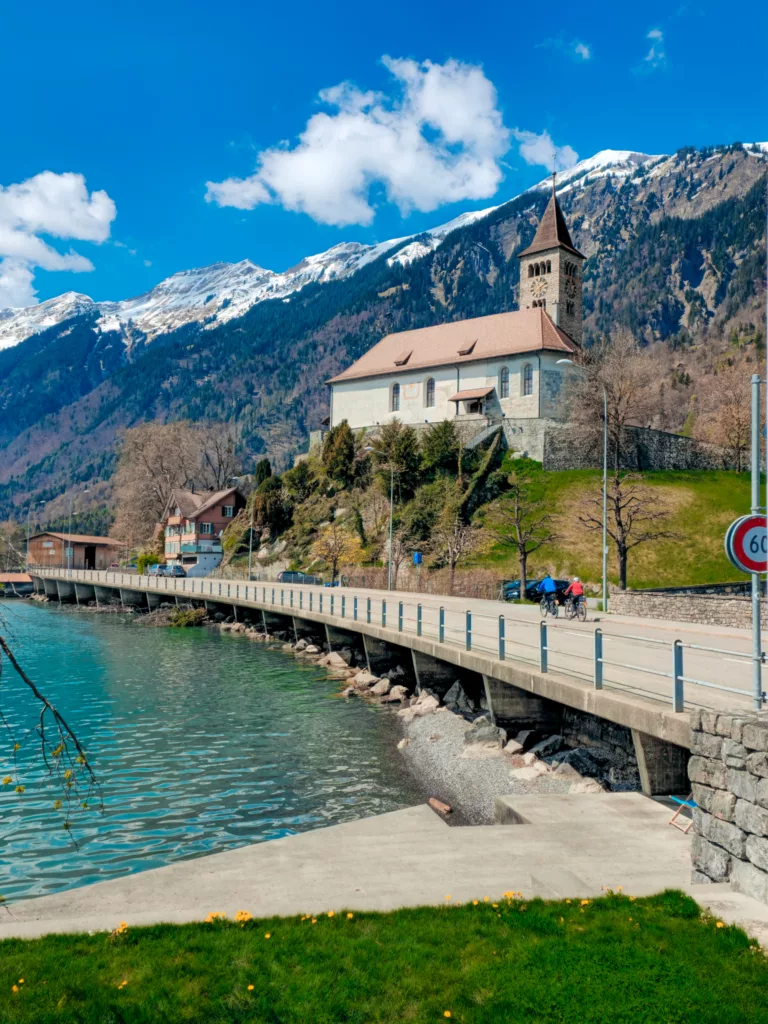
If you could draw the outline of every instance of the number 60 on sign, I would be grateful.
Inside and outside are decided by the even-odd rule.
[[[726,533],[725,542],[725,551],[732,564],[743,572],[752,573],[768,573],[768,532],[766,528],[766,516],[752,514],[740,518],[733,522]]]

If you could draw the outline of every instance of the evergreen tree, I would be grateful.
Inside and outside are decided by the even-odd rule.
[[[254,487],[258,489],[265,480],[272,476],[271,462],[266,457],[259,460],[256,464],[254,475]]]
[[[347,421],[343,420],[340,424],[331,428],[325,438],[323,447],[322,460],[326,472],[330,478],[343,486],[348,486],[353,482],[355,473],[355,448],[354,435]]]
[[[423,433],[421,444],[422,462],[425,469],[440,471],[457,472],[460,444],[455,425],[453,420],[445,420],[432,425]]]
[[[395,493],[398,501],[403,501],[412,496],[420,481],[420,466],[421,462],[416,431],[395,418],[380,428],[374,446],[378,451],[374,455],[374,459],[380,468],[378,476],[382,488],[388,495],[390,488],[390,469],[394,469],[394,479]]]

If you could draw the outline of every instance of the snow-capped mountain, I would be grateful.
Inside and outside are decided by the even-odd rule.
[[[436,250],[452,231],[486,217],[499,208],[493,207],[484,210],[465,213],[446,223],[421,234],[392,239],[373,245],[351,242],[341,243],[322,253],[307,257],[281,274],[262,268],[247,259],[234,264],[219,263],[174,274],[143,295],[122,301],[94,303],[88,296],[71,292],[30,307],[0,310],[0,348],[12,347],[30,336],[76,315],[92,310],[98,311],[97,327],[103,333],[114,331],[120,332],[128,345],[134,337],[152,338],[193,321],[209,328],[241,316],[256,303],[271,299],[290,301],[290,296],[309,283],[322,283],[347,277],[392,249],[397,249],[388,262],[405,265]],[[644,165],[649,165],[664,158],[628,151],[605,150],[558,175],[557,192],[566,191],[607,175],[625,177]],[[551,187],[551,179],[545,178],[528,192]]]

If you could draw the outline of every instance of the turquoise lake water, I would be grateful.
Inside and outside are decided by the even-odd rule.
[[[87,749],[103,791],[105,814],[79,810],[72,818],[77,851],[62,828],[62,812],[52,809],[59,792],[42,769],[34,736],[27,734],[22,746],[20,767],[27,790],[22,796],[0,788],[0,892],[6,899],[44,894],[166,864],[183,859],[409,806],[424,798],[394,752],[398,736],[391,713],[379,707],[336,697],[339,687],[322,670],[248,640],[203,629],[179,630],[142,626],[126,616],[91,614],[15,601],[0,602],[1,627],[25,671],[68,720]],[[38,709],[5,659],[1,681],[0,706],[19,737],[35,725]],[[0,775],[7,773],[9,742],[0,735]]]

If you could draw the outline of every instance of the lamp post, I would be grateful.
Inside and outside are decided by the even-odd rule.
[[[252,500],[251,514],[249,536],[249,547],[248,570],[248,581],[251,582],[252,570],[252,550],[254,526],[255,508],[255,501]],[[235,476],[230,479],[234,482],[238,482],[243,478]]]
[[[388,590],[392,591],[392,557],[393,535],[393,494],[394,466],[390,455],[375,449],[371,446],[367,446],[363,449],[370,453],[381,455],[389,460],[390,474],[390,504],[389,527],[389,544],[388,567]]]
[[[70,498],[69,517],[68,534],[67,567],[67,575],[71,577],[72,566],[71,568],[72,556],[72,521],[74,497],[76,495],[71,495]],[[81,493],[89,493],[89,488],[85,487]]]
[[[28,572],[29,568],[29,551],[30,529],[30,515],[33,510],[36,510],[39,505],[45,505],[45,501],[38,501],[40,502],[33,503],[28,507],[26,519],[26,545],[25,568]]]
[[[602,494],[603,498],[602,519],[602,609],[604,613],[608,612],[607,561],[608,548],[607,543],[607,466],[608,460],[607,455],[608,451],[607,438],[608,434],[607,427],[607,392],[605,386],[601,384],[603,395],[604,415],[603,438],[603,475]],[[583,368],[578,366],[570,359],[564,358],[557,360],[557,363],[572,365],[583,372]]]

